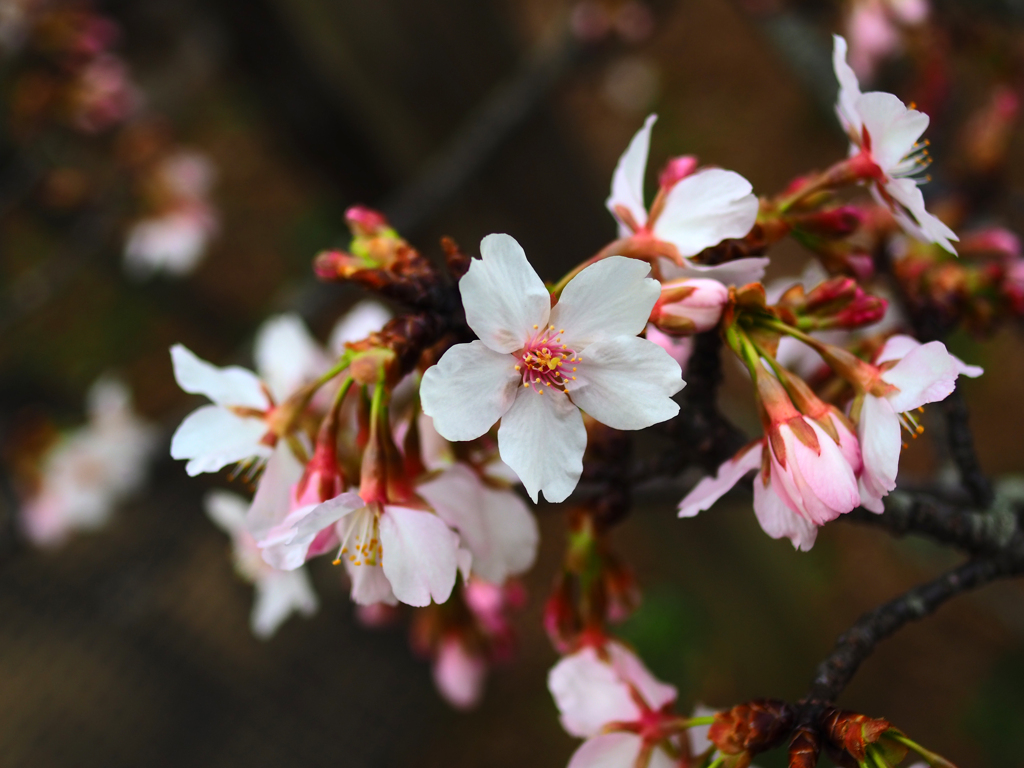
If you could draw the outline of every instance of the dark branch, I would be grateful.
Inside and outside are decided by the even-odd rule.
[[[818,713],[826,706],[835,702],[846,687],[861,664],[873,651],[879,642],[890,636],[905,625],[928,616],[948,600],[958,595],[985,585],[999,578],[1024,572],[1024,558],[1014,553],[1000,553],[970,560],[934,580],[918,586],[893,600],[866,613],[846,632],[839,638],[832,652],[818,667],[816,676],[805,702],[805,710],[811,713]]]
[[[993,502],[993,493],[991,485],[982,471],[977,455],[973,436],[969,423],[969,413],[961,392],[958,388],[938,405],[945,415],[946,421],[948,446],[953,460],[958,469],[962,483],[972,497],[978,508],[988,508]]]

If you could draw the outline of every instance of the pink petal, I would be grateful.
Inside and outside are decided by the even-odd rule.
[[[423,607],[430,604],[431,600],[439,604],[445,602],[450,595],[456,579],[459,537],[436,515],[420,510],[388,505],[384,509],[380,524],[383,569],[397,599],[406,604]]]
[[[609,211],[618,219],[615,210],[616,206],[623,206],[631,213],[637,225],[642,226],[646,225],[647,214],[644,202],[643,184],[648,157],[651,130],[658,116],[652,113],[645,121],[644,125],[632,138],[626,150],[620,158],[613,174],[610,197],[605,201]],[[631,231],[620,220],[620,237],[630,235]]]
[[[714,477],[709,476],[702,479],[684,498],[679,505],[678,517],[692,517],[709,508],[726,493],[747,473],[761,467],[763,446],[762,440],[743,449],[733,457],[722,464]]]

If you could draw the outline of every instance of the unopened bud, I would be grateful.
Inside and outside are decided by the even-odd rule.
[[[543,625],[553,646],[561,653],[567,653],[571,651],[582,628],[582,622],[575,604],[571,579],[563,572],[559,577],[550,595],[545,603],[543,615]]]
[[[327,281],[347,279],[356,272],[366,268],[365,262],[343,251],[331,250],[318,253],[313,262],[313,271],[319,279]]]
[[[346,222],[355,237],[374,237],[384,235],[393,231],[383,214],[379,212],[364,206],[357,205],[349,208],[345,213]]]
[[[806,312],[814,312],[825,308],[829,305],[841,303],[845,304],[853,299],[857,294],[859,287],[854,279],[846,277],[835,277],[823,282],[807,293],[804,302],[804,308]]]
[[[659,185],[662,190],[667,192],[680,181],[692,174],[697,169],[699,162],[697,157],[692,155],[684,155],[669,160],[664,167],[659,176]]]
[[[1019,259],[1022,255],[1021,243],[1019,237],[1014,233],[1002,227],[991,227],[982,230],[978,230],[965,235],[958,244],[958,248],[962,254],[975,253],[993,253],[1008,259]]]
[[[890,723],[883,719],[870,718],[864,715],[847,711],[833,710],[826,715],[822,725],[823,734],[832,746],[847,753],[860,762],[865,761],[867,745],[875,743],[892,727]]]
[[[661,295],[652,312],[651,320],[659,330],[671,335],[685,335],[703,332],[714,328],[721,318],[724,307],[729,299],[729,289],[721,283],[712,279],[697,278],[676,280],[663,284]]]
[[[857,207],[848,205],[793,217],[793,225],[806,232],[829,239],[840,239],[849,236],[860,227],[864,220],[864,213]]]

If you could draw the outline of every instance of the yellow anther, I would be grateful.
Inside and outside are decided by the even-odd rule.
[[[338,565],[342,562],[340,558],[337,558],[332,561],[332,565]]]
[[[516,371],[520,371],[521,370],[521,366],[519,365],[517,365],[514,367]]]
[[[533,327],[534,329],[538,329],[539,326],[536,324],[534,324]]]
[[[549,325],[549,330],[554,330],[555,328],[552,324],[550,327]]]
[[[572,368],[573,372],[574,372],[578,369],[575,367]]]
[[[922,434],[925,430],[923,426],[922,425],[918,425],[915,431],[916,433],[915,438],[917,434],[918,435]]]
[[[565,330],[564,329],[560,329],[562,330],[559,330],[559,334],[564,334]]]

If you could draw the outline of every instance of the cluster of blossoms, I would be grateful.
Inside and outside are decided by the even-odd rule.
[[[755,472],[752,507],[766,533],[807,551],[823,525],[860,506],[879,514],[896,483],[904,430],[914,437],[922,431],[918,410],[951,394],[960,375],[980,376],[937,341],[914,339],[877,290],[873,259],[855,240],[865,229],[896,228],[934,258],[955,258],[956,233],[926,209],[920,187],[927,117],[886,92],[862,93],[837,36],[834,62],[840,90],[835,111],[850,140],[849,155],[824,172],[798,179],[778,196],[759,199],[743,176],[682,155],[667,162],[649,206],[643,190],[654,116],[633,137],[614,172],[607,206],[619,229],[616,239],[554,283],[544,283],[514,237],[488,234],[474,259],[446,239],[444,271],[420,254],[375,211],[355,206],[346,215],[353,237],[347,250],[320,253],[313,268],[320,279],[353,282],[403,307],[393,319],[373,304],[352,310],[323,349],[296,316],[273,317],[260,331],[255,346],[256,373],[237,367],[217,368],[178,344],[170,352],[180,388],[211,401],[188,416],[172,438],[171,453],[193,475],[233,466],[256,487],[251,503],[218,494],[209,499],[209,514],[232,536],[239,572],[258,586],[253,631],[268,636],[290,612],[311,613],[317,604],[303,566],[321,555],[343,568],[361,618],[371,625],[392,619],[400,604],[413,607],[412,645],[434,660],[438,688],[457,707],[476,703],[489,665],[508,657],[514,638],[508,614],[524,600],[516,578],[531,568],[538,548],[538,525],[517,486],[533,501],[564,502],[584,478],[600,487],[598,498],[571,508],[569,550],[544,614],[546,626],[562,658],[548,680],[567,731],[586,740],[571,760],[572,766],[743,766],[793,732],[793,708],[768,699],[690,718],[673,714],[676,689],[655,679],[635,655],[606,631],[638,604],[637,584],[607,544],[610,528],[629,508],[628,431],[674,423],[695,336],[721,339],[748,371],[764,432],[681,499],[680,517],[707,509],[748,473]],[[883,766],[903,758],[908,748],[939,762],[886,723],[836,711],[827,717],[826,746],[847,761]],[[819,256],[820,272],[777,291],[763,286],[767,248],[789,234]],[[874,203],[840,203],[837,193],[865,185]]]
[[[19,491],[23,501],[19,517],[23,534],[36,546],[51,547],[63,544],[73,532],[95,530],[108,523],[115,505],[139,490],[144,483],[149,462],[158,444],[155,427],[138,417],[132,408],[129,390],[121,381],[104,377],[93,385],[87,397],[88,424],[46,442],[38,461],[23,471]]]
[[[165,119],[147,107],[144,95],[134,81],[129,64],[118,54],[119,26],[89,2],[74,0],[11,0],[0,5],[0,50],[9,57],[10,95],[7,135],[29,155],[38,155],[43,176],[33,190],[46,207],[64,213],[84,210],[105,196],[121,197],[111,190],[111,179],[91,169],[98,165],[89,154],[110,153],[137,210],[131,214],[124,245],[124,267],[130,275],[144,278],[160,271],[176,278],[188,274],[198,265],[218,228],[218,216],[209,196],[215,173],[208,157],[171,139]],[[59,154],[49,148],[55,137],[66,146]],[[66,140],[68,127],[79,137],[77,143]]]

